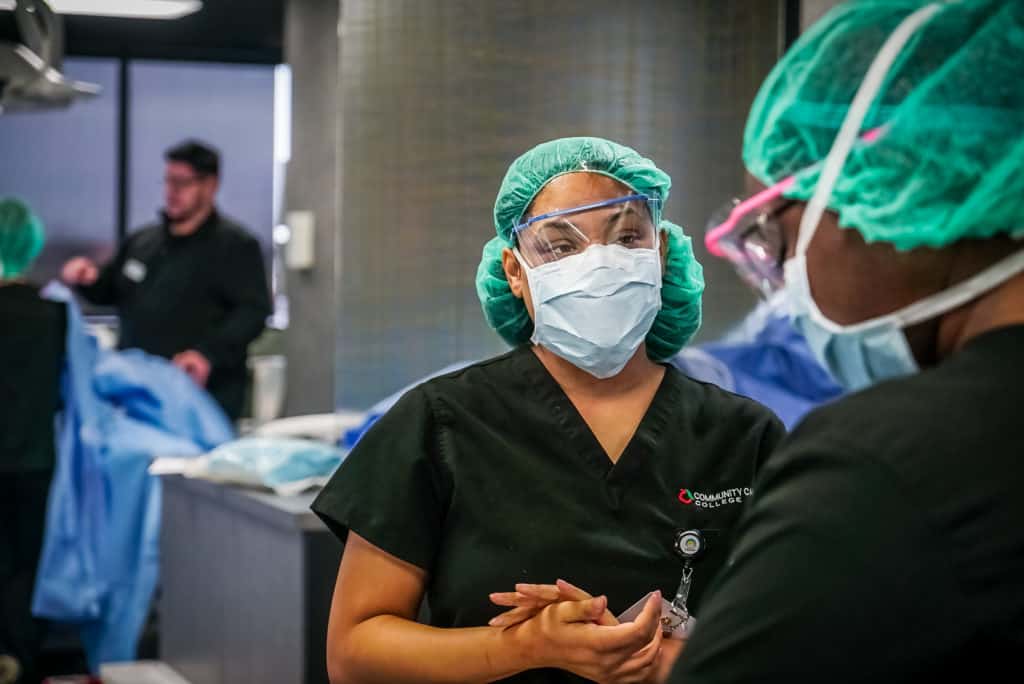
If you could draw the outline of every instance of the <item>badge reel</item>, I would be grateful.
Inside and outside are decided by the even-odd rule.
[[[677,531],[672,542],[673,551],[683,559],[683,572],[675,598],[671,603],[663,597],[661,603],[661,627],[667,638],[687,639],[696,622],[689,612],[687,600],[691,588],[694,563],[706,553],[708,545],[705,533],[698,530]],[[652,594],[649,594],[617,617],[622,622],[630,622],[635,620],[643,610]]]
[[[703,556],[707,548],[707,543],[703,534],[698,530],[678,531],[675,538],[674,551],[684,560],[683,570],[678,588],[667,615],[662,617],[663,630],[670,632],[687,623],[691,616],[687,605],[687,601],[692,584],[693,564]]]

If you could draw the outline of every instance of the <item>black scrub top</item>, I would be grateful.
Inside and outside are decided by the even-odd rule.
[[[595,594],[607,594],[611,612],[618,614],[655,589],[673,597],[683,565],[672,549],[677,530],[696,529],[708,532],[710,551],[696,566],[689,606],[699,621],[704,590],[729,553],[730,535],[760,465],[784,434],[784,428],[769,410],[755,402],[690,379],[669,366],[651,405],[619,461],[613,464],[574,406],[528,346],[431,381],[409,392],[364,436],[311,507],[343,541],[350,529],[388,553],[428,571],[427,599],[432,625],[443,627],[482,626],[503,610],[488,601],[490,592],[514,590],[516,582],[553,583],[561,577]],[[565,682],[581,680],[565,672],[537,670],[509,679],[518,682]]]
[[[60,381],[64,358],[67,310],[65,304],[41,299],[38,288],[25,284],[15,283],[0,286],[0,474],[48,471],[54,467],[56,447],[55,418],[60,402]]]
[[[1024,324],[982,334],[934,369],[909,378],[888,382],[838,401],[812,413],[779,447],[757,480],[757,492],[740,525],[732,557],[708,594],[700,622],[670,681],[677,684],[733,683],[1000,682],[1021,681],[1020,657],[1024,650],[1024,494]]]

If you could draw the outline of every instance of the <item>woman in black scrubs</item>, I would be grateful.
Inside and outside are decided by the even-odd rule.
[[[596,137],[553,140],[528,152],[510,166],[495,206],[496,238],[485,248],[477,282],[488,322],[515,348],[509,353],[425,383],[410,392],[366,434],[312,506],[346,545],[333,600],[328,638],[328,661],[332,682],[481,682],[507,678],[514,682],[657,681],[679,650],[679,641],[662,641],[657,593],[634,622],[616,625],[613,618],[655,590],[673,598],[685,564],[675,550],[678,533],[694,529],[704,537],[706,552],[695,564],[687,607],[699,620],[701,596],[732,545],[729,537],[760,464],[784,433],[779,421],[763,406],[684,376],[662,362],[676,353],[699,327],[703,275],[680,228],[660,219],[670,185],[669,177],[632,150]],[[502,610],[488,596],[521,583],[551,584],[562,577],[598,595],[537,608],[515,625],[488,625]],[[429,610],[429,626],[414,622],[424,598]]]
[[[30,607],[39,555],[42,547],[49,484],[55,463],[55,416],[59,402],[59,384],[65,347],[66,306],[39,298],[39,290],[22,279],[43,246],[43,226],[24,204],[14,199],[0,199],[0,681],[37,681],[33,664],[43,636],[44,623],[32,617]]]

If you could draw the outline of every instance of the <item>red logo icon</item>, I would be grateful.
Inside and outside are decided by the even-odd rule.
[[[686,505],[692,505],[694,502],[694,498],[692,492],[688,489],[685,488],[680,490],[678,498],[680,502]]]

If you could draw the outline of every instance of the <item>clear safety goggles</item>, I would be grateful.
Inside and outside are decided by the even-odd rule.
[[[741,278],[765,300],[784,286],[784,266],[787,250],[786,240],[779,217],[797,201],[784,198],[785,193],[794,185],[801,174],[819,169],[824,162],[819,162],[744,200],[735,199],[714,213],[708,222],[705,235],[705,245],[711,254],[730,261]],[[885,133],[885,126],[869,130],[859,138],[862,143],[873,143]]]
[[[794,204],[795,200],[782,199],[783,192],[795,182],[791,177],[743,201],[734,199],[714,213],[708,223],[705,242],[710,252],[714,255],[728,260],[743,280],[765,299],[784,285],[783,265],[786,257],[787,246],[784,232],[778,217]]]
[[[629,249],[654,249],[658,248],[657,223],[660,218],[660,200],[643,194],[633,194],[625,196],[565,209],[556,210],[526,219],[512,229],[519,252],[529,267],[533,268],[582,253],[593,244],[619,245]]]

